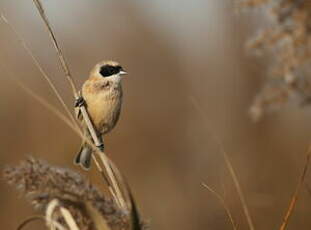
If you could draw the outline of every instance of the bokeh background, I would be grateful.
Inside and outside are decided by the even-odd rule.
[[[44,6],[78,85],[82,84],[94,64],[103,59],[118,60],[129,73],[124,82],[125,100],[120,122],[111,134],[106,137],[107,152],[128,180],[134,193],[141,213],[154,229],[232,229],[230,223],[220,202],[200,184],[204,182],[223,195],[240,229],[248,229],[240,202],[224,162],[220,147],[225,149],[239,177],[256,229],[277,229],[281,223],[305,160],[305,153],[311,139],[310,108],[290,105],[265,117],[258,123],[251,122],[248,112],[254,98],[264,83],[269,67],[268,62],[249,55],[244,45],[265,21],[260,11],[238,13],[233,0],[188,1],[170,0],[141,1],[101,0],[86,1],[80,0],[44,0]],[[17,79],[61,110],[62,108],[31,59],[7,25],[0,21],[0,168],[9,164],[16,164],[30,155],[46,160],[50,163],[75,169],[86,175],[95,183],[101,184],[95,170],[86,173],[72,165],[72,160],[80,144],[80,138],[60,120],[23,91],[12,79]],[[72,94],[59,65],[58,60],[45,28],[34,6],[32,1],[0,0],[0,10],[22,36],[60,91],[68,106],[73,104]],[[0,184],[0,223],[6,229],[14,229],[21,221],[35,212],[26,200],[1,179]],[[290,229],[311,229],[310,211],[311,195],[304,189],[289,225]],[[27,229],[43,229],[42,223],[31,224]],[[311,184],[309,177],[305,181]]]

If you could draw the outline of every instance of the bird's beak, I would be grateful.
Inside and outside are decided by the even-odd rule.
[[[126,75],[128,73],[124,71],[120,71],[119,74],[122,75]]]

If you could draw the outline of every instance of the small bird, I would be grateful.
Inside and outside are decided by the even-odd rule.
[[[119,63],[112,61],[102,61],[96,65],[91,71],[89,77],[82,86],[81,97],[76,101],[75,106],[78,109],[77,118],[82,119],[79,107],[85,105],[90,118],[93,124],[99,138],[103,141],[103,136],[111,131],[115,126],[119,119],[121,109],[123,92],[122,91],[121,81],[124,75],[127,74],[119,64]],[[83,169],[89,170],[91,163],[91,155],[93,151],[91,146],[84,141],[83,140],[81,148],[75,159],[75,164],[81,165]],[[88,129],[83,120],[82,125],[86,137],[89,138],[90,136]],[[97,146],[100,148],[103,150],[103,146]]]

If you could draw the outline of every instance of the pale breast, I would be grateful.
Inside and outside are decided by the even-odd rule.
[[[96,128],[99,133],[104,134],[110,131],[116,124],[119,118],[121,108],[122,100],[122,89],[120,83],[104,81],[99,82],[86,82],[82,89],[82,94],[85,100],[87,105],[87,109],[92,120]]]

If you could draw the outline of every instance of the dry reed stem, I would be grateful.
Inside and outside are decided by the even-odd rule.
[[[23,47],[34,62],[36,66],[39,70],[55,94],[57,98],[64,108],[70,118],[72,123],[75,125],[75,129],[77,129],[81,133],[80,128],[77,124],[75,119],[72,115],[64,101],[53,82],[52,83],[51,79],[43,69],[38,61],[23,38],[21,37],[15,28],[1,12],[0,17],[9,27],[17,37]],[[21,87],[28,93],[31,91],[27,86],[27,90],[26,90],[23,84],[14,78],[11,78]],[[93,154],[92,156],[93,159],[96,163],[96,165],[101,173],[104,175],[103,171],[97,161],[95,156]],[[97,147],[92,143],[89,144],[92,146],[94,151],[97,151]],[[83,136],[79,135],[84,141],[88,141],[84,134]],[[110,188],[108,178],[107,180],[105,175],[105,180],[108,185],[110,190],[112,190]],[[36,95],[37,99],[42,97]],[[55,111],[57,110],[55,107]]]
[[[61,213],[63,217],[70,229],[71,230],[79,230],[79,226],[78,228],[77,224],[74,219],[69,210],[61,206],[60,209],[60,213]]]
[[[100,214],[91,204],[87,202],[86,205],[87,212],[89,213],[90,217],[93,221],[97,229],[98,230],[110,230],[110,228],[105,220]]]
[[[30,223],[34,221],[39,220],[45,221],[45,220],[44,216],[32,216],[26,219],[21,223],[19,225],[16,229],[17,230],[21,230]]]
[[[45,217],[43,216],[34,216],[30,217],[25,220],[21,223],[19,225],[16,229],[17,230],[21,230],[25,227],[30,223],[37,220],[47,221]],[[55,225],[57,225],[60,230],[68,230],[63,227],[63,226],[58,223],[54,221],[51,222]],[[105,228],[104,230],[106,230]],[[108,228],[107,230],[109,230]]]
[[[53,82],[52,83],[51,79],[43,69],[40,64],[36,57],[34,55],[25,41],[19,34],[13,25],[11,25],[5,16],[1,12],[0,17],[2,19],[4,23],[5,22],[15,35],[23,47],[34,62],[36,67],[38,68],[44,78],[48,83],[52,90],[70,118],[73,124],[74,123],[78,128],[78,126],[75,119],[70,111],[68,107],[62,98],[61,94],[60,93],[57,89]]]
[[[305,178],[309,167],[311,152],[311,147],[310,145],[308,150],[304,166],[301,174],[297,185],[294,193],[289,204],[289,206],[285,215],[283,219],[283,221],[279,229],[280,230],[285,230],[288,224],[290,218],[296,205],[299,195],[299,194],[304,183]]]
[[[210,127],[207,125],[209,124],[207,119],[197,100],[194,96],[190,96],[190,100],[194,106],[194,107],[199,113],[202,118],[207,129],[211,134],[212,138],[214,139],[218,146],[224,157],[225,162],[230,174],[233,181],[233,183],[238,193],[238,196],[241,202],[241,203],[243,210],[245,216],[250,230],[255,230],[255,229],[251,215],[246,201],[245,196],[241,188],[239,181],[235,172],[229,159],[222,143],[219,137],[215,133],[211,131]]]
[[[59,205],[59,201],[56,199],[52,199],[47,206],[45,215],[46,221],[46,222],[51,229],[56,229],[58,228],[60,230],[66,230],[61,224],[56,221],[54,221],[53,215],[55,210]]]
[[[141,225],[145,226],[144,227],[144,229],[147,225],[146,224],[141,222],[139,214],[134,197],[129,186],[122,176],[120,172],[117,168],[115,164],[111,161],[109,161],[111,167],[113,172],[114,172],[118,182],[120,183],[122,188],[124,188],[124,194],[127,195],[126,199],[128,208],[129,207],[131,207],[131,229],[141,229]]]
[[[79,99],[79,94],[72,77],[70,71],[63,54],[57,41],[48,19],[45,13],[42,5],[40,1],[41,0],[33,0],[34,3],[47,29],[49,35],[51,39],[53,45],[57,53],[57,55],[61,64],[61,66],[70,85],[75,99]],[[93,140],[96,146],[100,146],[101,142],[98,137],[97,138],[96,132],[86,110],[85,104],[84,106],[83,104],[80,108],[83,118],[84,119],[89,130]]]
[[[254,226],[246,201],[245,197],[243,193],[242,189],[236,174],[229,158],[228,157],[227,153],[223,150],[222,151],[223,155],[225,160],[225,162],[232,178],[240,199],[244,213],[248,222],[249,226],[250,229],[253,230],[255,229]]]
[[[45,80],[46,80],[59,101],[67,113],[70,118],[72,123],[76,126],[75,129],[80,129],[80,128],[77,124],[75,119],[71,113],[68,107],[64,101],[61,95],[54,84],[51,79],[43,69],[40,64],[23,38],[19,34],[15,28],[8,20],[4,15],[5,14],[1,13],[0,17],[4,23],[6,23],[16,36],[19,41],[28,54],[34,62],[36,66],[39,70],[43,76]],[[23,84],[14,78],[11,78],[15,81],[16,81],[19,86],[23,86]],[[86,138],[84,135],[83,137],[84,141]],[[96,151],[96,147],[92,148]],[[40,98],[39,95],[38,98]],[[28,91],[30,90],[25,90]]]
[[[228,217],[234,230],[237,230],[235,222],[231,212],[230,209],[226,203],[224,198],[213,189],[211,187],[204,183],[202,183],[202,186],[210,191],[220,202],[225,210]]]
[[[35,4],[46,27],[51,38],[51,40],[57,53],[59,59],[63,70],[68,81],[72,88],[75,99],[78,99],[79,95],[68,66],[61,50],[56,39],[56,37],[52,29],[48,19],[45,13],[42,5],[40,0],[33,0],[34,4]],[[111,168],[107,159],[108,159],[104,152],[100,152],[97,150],[96,152],[99,156],[103,164],[108,176],[110,182],[115,194],[116,200],[121,208],[128,210],[127,206],[118,184],[115,178]],[[80,108],[83,118],[88,128],[94,142],[96,146],[100,146],[102,144],[96,133],[95,129],[90,119],[85,106],[83,104]]]
[[[45,24],[47,28],[53,44],[54,46],[60,61],[62,68],[65,73],[65,75],[72,88],[75,98],[77,98],[79,97],[77,88],[76,87],[72,77],[70,71],[63,54],[59,46],[57,41],[45,12],[40,0],[33,0],[34,4],[35,4],[37,9],[39,12],[41,17]]]

